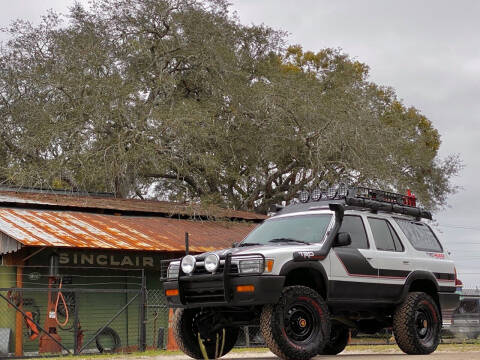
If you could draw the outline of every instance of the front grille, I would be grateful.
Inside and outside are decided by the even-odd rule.
[[[193,275],[199,275],[212,274],[206,270],[203,263],[197,263],[197,264],[193,273]],[[235,264],[231,264],[230,267],[230,274],[237,274],[238,272],[238,266]],[[224,271],[224,265],[225,264],[221,263],[215,273],[217,274],[219,273],[223,273]]]
[[[185,286],[183,288],[183,296],[187,304],[207,302],[225,302],[225,294],[223,285],[223,281],[213,281],[215,282],[199,283],[194,282],[190,283],[185,283]]]

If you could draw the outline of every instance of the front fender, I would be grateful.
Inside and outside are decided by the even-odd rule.
[[[294,260],[290,260],[283,265],[280,271],[279,275],[283,276],[287,278],[289,273],[295,270],[301,269],[305,269],[311,271],[315,274],[319,275],[314,277],[315,283],[309,286],[317,290],[321,289],[320,293],[326,300],[328,297],[328,280],[327,274],[323,266],[320,262],[316,261],[305,261],[299,262]]]

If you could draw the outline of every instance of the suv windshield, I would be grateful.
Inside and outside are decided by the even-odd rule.
[[[318,214],[314,215],[303,215],[273,218],[266,221],[251,232],[240,245],[245,246],[249,244],[256,244],[260,245],[285,243],[286,244],[305,244],[322,242],[326,230],[332,218],[332,214]]]

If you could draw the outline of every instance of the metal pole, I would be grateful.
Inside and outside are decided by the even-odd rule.
[[[126,319],[126,344],[128,348],[130,342],[129,339],[129,314],[128,307],[125,311]],[[128,287],[128,279],[125,275],[125,288],[127,291]],[[125,305],[128,301],[128,293],[125,293]]]
[[[140,293],[141,297],[139,303],[140,308],[139,309],[139,349],[141,352],[145,351],[146,347],[146,333],[145,310],[146,297],[145,280],[145,271],[146,270],[142,269],[142,284]]]
[[[20,312],[16,312],[15,317],[15,356],[19,357],[23,356],[23,319]],[[17,288],[23,288],[23,268],[22,264],[17,264],[16,273],[16,284]],[[23,291],[22,294],[22,301],[19,305],[19,309],[22,308],[23,296]]]
[[[12,306],[26,318],[34,323],[37,327],[39,329],[43,332],[55,342],[70,354],[71,354],[70,350],[61,343],[47,332],[43,327],[41,327],[39,323],[29,316],[21,309],[18,307],[6,297],[2,294],[0,292],[0,297],[4,299],[6,301]]]
[[[186,255],[190,254],[189,253],[189,233],[187,232],[185,232],[185,241]]]
[[[76,355],[78,354],[79,346],[78,338],[79,332],[79,323],[78,312],[79,304],[78,293],[74,291],[74,302],[75,306],[74,313],[74,354]]]

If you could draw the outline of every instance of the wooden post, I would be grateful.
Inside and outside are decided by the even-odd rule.
[[[16,315],[15,322],[16,323],[15,330],[15,356],[19,357],[23,357],[23,316],[20,311],[16,311]],[[16,278],[16,288],[23,288],[23,265],[19,262],[17,263]],[[22,307],[22,303],[20,303],[19,306],[20,310]],[[22,292],[21,296],[22,300],[24,295]]]

